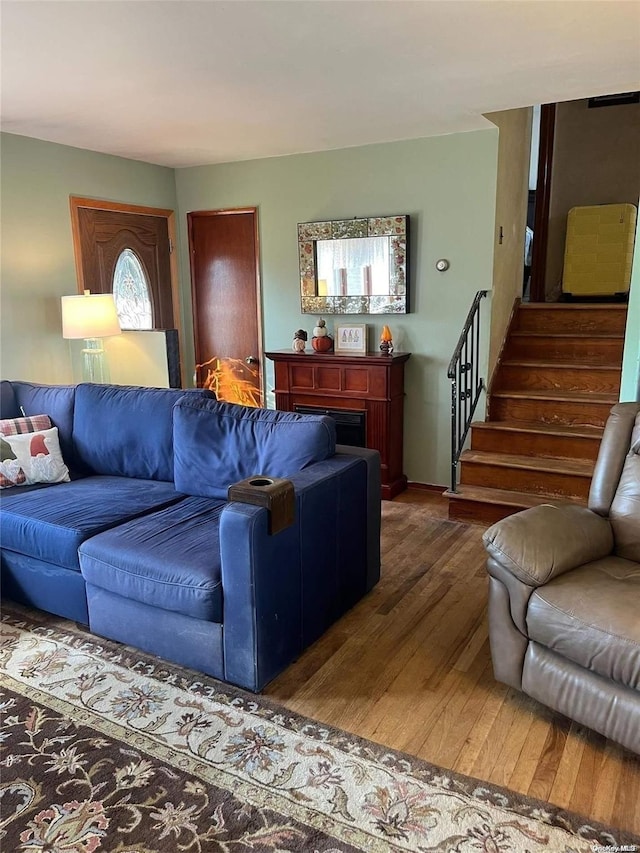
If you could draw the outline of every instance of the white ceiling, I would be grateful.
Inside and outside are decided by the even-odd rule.
[[[539,103],[640,89],[640,4],[634,0],[230,0],[166,0],[1,0],[1,123],[4,131],[175,167],[231,161],[345,147],[470,130],[487,126],[483,113]]]

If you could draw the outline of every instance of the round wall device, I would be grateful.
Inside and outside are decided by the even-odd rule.
[[[449,269],[450,265],[449,261],[446,259],[441,259],[436,262],[436,269],[441,272],[445,271]]]

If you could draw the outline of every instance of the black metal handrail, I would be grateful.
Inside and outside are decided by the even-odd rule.
[[[457,470],[459,458],[481,393],[485,386],[484,379],[479,376],[480,308],[481,299],[487,296],[487,290],[481,290],[476,293],[449,365],[447,376],[451,381],[451,492],[457,492]]]

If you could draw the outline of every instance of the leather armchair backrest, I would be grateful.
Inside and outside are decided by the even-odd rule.
[[[640,411],[636,416],[629,449],[624,462],[622,471],[615,495],[610,510],[610,520],[613,531],[615,544],[615,553],[619,556],[640,563]]]
[[[636,403],[620,403],[613,406],[606,424],[591,484],[588,503],[590,509],[602,516],[609,516],[612,505],[632,442],[632,434],[637,416],[640,411],[640,402]]]

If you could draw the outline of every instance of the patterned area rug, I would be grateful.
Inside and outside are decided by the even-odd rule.
[[[64,853],[150,853],[171,851],[346,853],[350,851],[423,851],[427,853],[466,853],[510,851],[586,853],[640,841],[549,806],[445,770],[293,714],[264,700],[120,645],[96,638],[73,623],[11,605],[3,611],[0,659],[3,675],[3,712],[0,843],[4,851]]]

